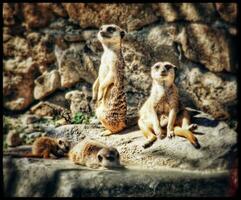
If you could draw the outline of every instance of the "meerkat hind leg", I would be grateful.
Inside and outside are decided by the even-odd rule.
[[[142,132],[147,139],[147,141],[142,144],[143,149],[144,148],[147,148],[151,146],[157,139],[156,135],[154,134],[153,133],[149,127],[144,124],[142,120],[140,120],[139,119],[138,124]]]
[[[43,158],[48,159],[50,158],[49,152],[47,150],[43,152]]]
[[[197,139],[193,134],[189,128],[193,128],[193,126],[195,127],[195,124],[192,126],[192,123],[190,126],[190,118],[187,112],[188,111],[184,111],[184,113],[178,117],[178,123],[176,124],[181,124],[181,128],[180,126],[176,126],[174,127],[174,131],[175,135],[188,139],[193,146],[198,149],[200,148],[200,145]]]
[[[181,117],[182,123],[182,128],[192,131],[196,129],[197,128],[197,124],[191,124],[190,121],[190,117],[187,111],[185,111],[187,110],[183,111],[183,113]]]

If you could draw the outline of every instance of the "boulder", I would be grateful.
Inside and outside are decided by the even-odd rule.
[[[34,81],[35,85],[34,92],[34,98],[37,99],[42,99],[52,93],[59,88],[60,88],[61,85],[60,80],[60,76],[58,71],[57,70],[53,70],[50,72],[45,72]]]
[[[32,103],[33,99],[34,77],[33,74],[36,68],[36,63],[32,61],[32,60],[31,56],[24,60],[20,57],[16,57],[15,59],[10,59],[6,61],[3,62],[3,70],[4,68],[3,77],[3,86],[4,104],[3,104],[5,108],[14,111],[18,111],[26,109],[31,103]]]
[[[108,145],[116,147],[120,154],[122,163],[128,166],[137,166],[146,169],[159,169],[163,167],[179,168],[187,170],[225,170],[229,169],[237,153],[237,133],[228,126],[225,122],[214,120],[211,116],[201,112],[192,110],[192,112],[197,113],[193,118],[192,122],[198,124],[198,127],[196,136],[201,146],[201,149],[196,149],[185,139],[180,137],[176,137],[173,139],[166,138],[157,141],[149,148],[143,150],[142,145],[145,141],[145,138],[137,127],[125,130],[118,134],[114,134],[110,136],[101,136],[100,132],[104,129],[94,125],[68,125],[59,127],[54,130],[49,131],[49,136],[56,137],[64,137],[71,141],[75,144],[84,137],[95,139]]]
[[[70,108],[72,116],[73,117],[79,112],[89,113],[90,112],[90,108],[89,103],[90,103],[87,98],[88,97],[86,93],[83,91],[74,90],[74,91],[67,92],[65,96],[66,100],[70,101]]]

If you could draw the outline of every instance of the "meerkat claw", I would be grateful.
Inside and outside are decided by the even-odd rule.
[[[172,139],[175,135],[174,132],[175,131],[171,131],[167,133],[168,138]]]

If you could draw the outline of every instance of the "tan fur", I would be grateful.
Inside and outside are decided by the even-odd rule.
[[[168,62],[158,62],[152,67],[151,72],[151,76],[153,80],[152,86],[151,93],[149,97],[143,105],[139,112],[139,117],[138,124],[140,128],[144,135],[148,140],[143,146],[145,148],[149,146],[156,140],[158,136],[162,138],[164,134],[162,129],[166,128],[167,134],[169,138],[173,137],[175,135],[187,138],[195,147],[200,148],[197,140],[190,130],[195,128],[197,125],[190,125],[190,118],[188,113],[180,104],[179,99],[178,90],[174,82],[175,78],[175,66]],[[174,127],[175,126],[182,126],[180,127]]]
[[[98,34],[98,38],[104,48],[104,52],[101,59],[101,64],[99,70],[98,76],[96,80],[93,85],[93,100],[96,101],[96,115],[102,124],[109,132],[109,134],[116,133],[120,131],[126,127],[126,115],[127,109],[126,96],[124,92],[124,60],[122,55],[121,48],[122,39],[125,33],[121,28],[115,25],[103,25],[100,30]],[[116,29],[113,31],[108,31],[111,29]]]
[[[25,154],[20,154],[17,152],[13,153],[9,152],[11,153],[6,152],[4,155],[9,155],[15,157],[27,157],[46,158],[50,158],[52,154],[53,155],[58,158],[59,157],[64,157],[66,152],[67,154],[70,146],[70,145],[68,141],[63,138],[59,138],[43,137],[38,137],[34,142],[32,146],[32,152],[24,153]]]
[[[76,164],[77,164],[85,166],[92,168],[105,167],[107,168],[120,167],[119,155],[118,151],[114,148],[113,147],[109,147],[106,145],[102,143],[92,140],[88,139],[84,139],[84,140],[75,145],[70,151],[69,154],[69,159]],[[98,157],[99,155],[102,159],[101,161]]]

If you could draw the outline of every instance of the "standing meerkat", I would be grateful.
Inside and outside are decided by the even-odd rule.
[[[105,144],[92,140],[88,139],[84,139],[84,140],[75,145],[70,151],[69,154],[69,159],[76,164],[78,164],[86,166],[92,168],[96,168],[101,167],[108,168],[121,167],[120,162],[120,157],[119,153],[116,148],[106,146]]]
[[[109,135],[118,132],[122,130],[126,127],[126,119],[127,107],[126,96],[124,92],[124,68],[125,64],[121,49],[122,41],[125,35],[125,31],[116,25],[113,24],[109,25],[105,25],[101,26],[100,30],[97,36],[103,47],[104,52],[101,58],[101,63],[99,69],[98,77],[93,85],[93,101],[97,100],[96,105],[96,115],[102,124],[108,131],[103,132],[104,135]]]
[[[167,136],[170,138],[176,135],[187,138],[196,148],[200,148],[198,141],[191,131],[198,126],[195,124],[190,124],[190,117],[187,111],[180,105],[179,99],[178,90],[174,82],[175,76],[176,66],[168,62],[158,62],[152,66],[151,71],[151,76],[153,80],[152,85],[151,92],[149,98],[145,102],[139,112],[139,117],[138,124],[145,137],[148,139],[143,145],[144,148],[150,147],[157,138],[157,136],[161,138],[163,137],[163,129],[166,128]]]
[[[40,137],[36,139],[32,145],[32,152],[27,153],[20,155],[22,154],[14,154],[10,152],[4,153],[4,155],[11,155],[14,157],[27,157],[46,158],[50,158],[52,154],[53,155],[58,158],[60,157],[64,157],[66,152],[67,153],[68,153],[70,146],[70,144],[66,139],[62,138],[41,137]]]

